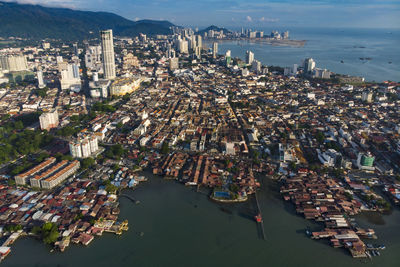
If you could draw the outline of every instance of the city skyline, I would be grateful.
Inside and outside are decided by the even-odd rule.
[[[112,12],[132,20],[148,19],[167,20],[177,25],[206,27],[211,24],[215,24],[227,27],[243,26],[254,27],[286,27],[290,26],[321,27],[400,28],[400,20],[398,16],[400,8],[400,0],[370,0],[364,1],[356,0],[344,1],[322,0],[288,0],[278,1],[274,0],[264,1],[255,0],[247,1],[238,0],[228,1],[215,0],[187,1],[156,0],[148,1],[128,1],[124,0],[110,1],[54,0],[20,0],[14,1],[4,0],[8,2],[14,2],[30,4],[37,4],[54,7],[64,7],[83,10]]]

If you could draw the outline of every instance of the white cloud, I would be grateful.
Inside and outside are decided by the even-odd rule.
[[[26,4],[39,5],[51,7],[60,7],[73,8],[77,8],[83,2],[80,0],[4,0],[2,1],[9,2],[16,2],[22,4]]]
[[[277,22],[280,20],[277,18],[267,18],[263,16],[264,17],[262,17],[258,20],[261,22]]]
[[[247,16],[246,19],[248,22],[252,22],[252,17],[251,16]]]

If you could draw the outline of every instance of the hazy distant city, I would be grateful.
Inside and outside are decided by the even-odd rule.
[[[344,30],[333,36],[313,35],[313,30],[275,24],[279,20],[262,17],[257,25],[253,15],[234,27],[214,26],[211,13],[209,27],[185,27],[166,20],[128,20],[113,14],[0,2],[0,75],[0,256],[5,266],[49,265],[82,266],[124,266],[129,265],[150,266],[259,265],[284,266],[363,266],[367,265],[396,266],[399,245],[400,163],[400,95],[399,48],[393,45],[400,40],[398,30],[377,30],[380,42],[374,41],[367,30]],[[339,43],[335,51],[320,45],[315,37]],[[397,21],[388,13],[387,26],[399,27],[390,23]],[[254,0],[248,7],[258,6]]]

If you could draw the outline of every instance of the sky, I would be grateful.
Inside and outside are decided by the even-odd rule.
[[[278,27],[287,26],[316,27],[336,27],[340,28],[349,27],[378,28],[400,28],[400,0],[160,0],[16,0],[21,3],[39,4],[47,6],[67,7],[80,10],[101,11],[112,12],[132,20],[147,19],[168,20],[177,25],[184,26],[203,26],[215,25],[229,27],[267,27],[274,26]],[[9,0],[5,1],[14,2]]]

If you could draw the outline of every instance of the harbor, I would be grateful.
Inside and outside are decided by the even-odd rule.
[[[50,253],[47,246],[31,238],[20,238],[13,244],[13,252],[4,261],[5,266],[38,265],[56,265],[62,262],[64,266],[74,266],[78,264],[115,266],[133,264],[141,266],[155,266],[178,265],[205,266],[210,262],[224,266],[228,264],[237,265],[246,265],[250,257],[254,265],[261,265],[266,262],[272,266],[324,266],[328,267],[341,266],[397,266],[400,235],[399,231],[400,212],[395,209],[391,215],[381,217],[385,224],[372,224],[366,214],[357,215],[357,220],[362,228],[374,228],[380,240],[385,240],[386,249],[380,251],[381,256],[361,259],[352,259],[345,250],[330,248],[328,243],[312,240],[303,232],[308,226],[312,230],[320,229],[319,225],[296,214],[294,206],[284,201],[279,193],[277,183],[267,180],[257,193],[266,232],[267,241],[260,239],[254,218],[255,212],[253,203],[248,202],[224,205],[229,212],[223,212],[216,203],[209,200],[208,196],[189,189],[174,181],[166,181],[156,176],[149,175],[149,181],[132,192],[124,192],[141,201],[141,205],[134,205],[128,198],[120,198],[120,217],[129,220],[130,228],[119,238],[115,238],[114,234],[107,234],[95,239],[88,247],[71,246],[62,253]],[[380,244],[379,240],[366,243]],[[253,216],[249,216],[249,211],[253,212]],[[244,252],[249,257],[242,257]],[[293,257],[286,257],[289,252]],[[191,261],[196,256],[196,262]],[[335,262],[330,261],[334,256]],[[198,257],[199,253],[205,257]],[[141,237],[140,232],[145,232]],[[25,257],[20,257],[22,252]]]

